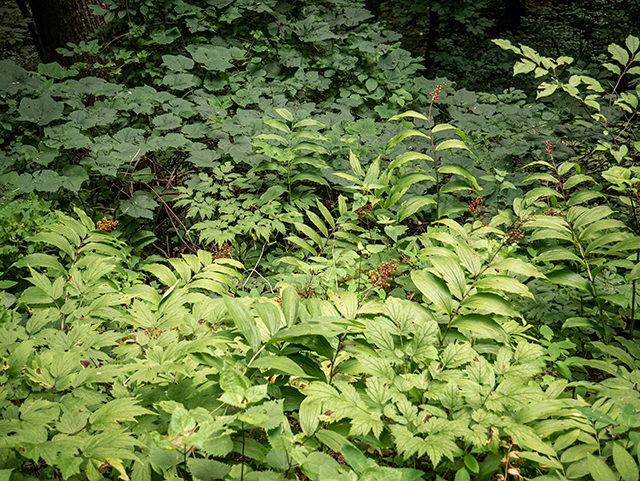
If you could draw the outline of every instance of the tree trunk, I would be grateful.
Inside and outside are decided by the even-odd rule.
[[[57,62],[64,66],[70,66],[77,61],[88,61],[88,57],[64,57],[55,50],[59,48],[68,48],[67,42],[78,44],[84,40],[98,28],[104,24],[103,16],[94,15],[89,6],[91,4],[100,5],[99,0],[28,0],[37,32],[38,51],[43,63]]]

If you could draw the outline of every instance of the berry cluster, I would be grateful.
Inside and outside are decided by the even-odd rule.
[[[548,216],[561,216],[562,214],[562,212],[553,208],[549,208],[548,210],[544,211],[544,214]]]
[[[377,287],[390,287],[390,282],[395,276],[395,274],[399,266],[393,258],[390,262],[383,262],[375,269],[369,273],[369,282],[372,286]]]
[[[96,225],[99,230],[107,232],[112,232],[119,225],[119,221],[114,219],[113,217],[103,217],[103,219],[102,220],[97,222]]]
[[[506,243],[515,243],[523,239],[524,235],[523,226],[522,222],[517,221],[506,229],[506,233],[508,238]]]
[[[439,98],[441,93],[442,87],[442,86],[446,86],[446,82],[441,85],[440,84],[436,85],[435,89],[430,94],[432,101],[437,101]]]
[[[486,208],[483,204],[484,201],[482,197],[477,197],[470,200],[467,212],[471,213],[475,219],[476,218],[482,221],[483,225],[489,224],[483,219],[487,216],[486,210]],[[470,194],[473,191],[469,191]]]
[[[545,152],[548,154],[552,154],[555,147],[556,146],[552,145],[550,140],[547,140],[543,142],[543,144],[545,148]]]
[[[362,220],[368,216],[369,214],[373,209],[373,204],[369,203],[367,203],[367,204],[362,207],[361,207],[354,212],[358,215],[359,220]]]
[[[230,252],[231,254],[232,246],[224,242],[221,246],[215,245],[212,251],[212,256],[216,259],[229,257]]]

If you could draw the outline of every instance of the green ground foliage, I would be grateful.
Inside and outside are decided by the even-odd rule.
[[[54,62],[31,68],[20,36],[0,66],[0,479],[131,480],[490,481],[638,480],[640,433],[640,214],[638,113],[640,93],[640,44],[631,9],[600,16],[586,11],[606,12],[603,2],[546,2],[514,20],[503,2],[385,2],[377,19],[359,1],[103,0],[104,30],[66,53],[87,52],[102,59],[99,64],[64,68]],[[580,18],[593,27],[581,38]],[[420,32],[433,44],[423,54]]]

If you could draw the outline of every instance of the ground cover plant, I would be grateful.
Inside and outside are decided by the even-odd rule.
[[[422,62],[400,46],[401,35],[373,18],[359,1],[325,2],[122,2],[109,0],[95,10],[106,15],[106,28],[94,39],[68,49],[100,57],[97,66],[41,64],[32,72],[10,60],[0,60],[0,241],[0,479],[248,480],[552,480],[637,481],[640,458],[640,343],[635,324],[639,315],[640,244],[637,115],[640,93],[639,40],[633,34],[616,39],[599,64],[587,68],[567,55],[548,57],[528,46],[496,38],[524,88],[480,93],[456,88],[453,80],[422,78]]]

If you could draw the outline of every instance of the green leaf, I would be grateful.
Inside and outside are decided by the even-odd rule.
[[[261,341],[260,332],[255,322],[254,318],[247,307],[238,299],[224,296],[224,301],[227,311],[231,316],[235,325],[245,338],[255,352],[260,347]]]
[[[123,201],[120,205],[120,209],[123,213],[135,218],[143,217],[144,218],[153,219],[153,212],[158,205],[153,196],[148,192],[140,191],[136,191],[130,199]]]
[[[103,429],[116,426],[118,422],[127,421],[135,421],[137,416],[147,415],[155,413],[138,405],[140,401],[134,398],[128,397],[114,399],[105,404],[96,411],[91,414],[89,421],[95,429]]]
[[[616,469],[624,481],[638,481],[639,477],[639,473],[638,466],[629,452],[618,442],[613,442],[613,458]]]
[[[306,436],[312,436],[317,431],[319,424],[319,417],[321,413],[322,403],[317,401],[314,401],[309,398],[305,398],[300,405],[298,416],[298,421],[299,419],[301,429]]]
[[[418,288],[425,298],[432,302],[437,308],[444,312],[451,314],[453,310],[453,300],[450,292],[444,280],[437,277],[427,270],[420,271],[411,271],[411,279]]]
[[[466,308],[471,309],[477,309],[509,317],[521,318],[522,316],[519,312],[515,310],[509,302],[499,295],[491,293],[478,293],[467,297],[462,301],[461,305]]]
[[[358,474],[362,473],[365,469],[369,468],[373,461],[368,459],[360,450],[354,446],[350,444],[346,444],[342,447],[341,451],[347,464]],[[374,477],[370,479],[373,481]]]
[[[270,302],[255,302],[253,306],[258,313],[263,322],[267,328],[271,337],[275,335],[280,330],[281,324],[281,320],[283,316],[281,310],[276,303],[272,301]]]
[[[450,326],[459,329],[465,329],[474,333],[481,338],[491,338],[504,343],[508,343],[508,335],[500,325],[488,316],[479,315],[477,314],[471,314],[467,315],[461,316],[452,321]]]
[[[608,50],[614,59],[620,63],[625,68],[629,61],[629,55],[627,51],[623,48],[616,44],[612,44],[608,46]]]
[[[526,286],[513,278],[505,276],[487,276],[477,281],[474,285],[477,289],[498,290],[517,294],[534,299],[534,297]]]
[[[49,123],[62,117],[64,106],[64,102],[56,102],[49,96],[45,96],[37,99],[34,99],[23,97],[18,108],[18,112],[26,119],[34,122],[41,126],[47,125]]]
[[[464,457],[464,461],[465,465],[471,472],[475,473],[479,473],[479,465],[475,457],[471,454],[467,453]]]
[[[187,466],[192,476],[199,481],[212,481],[225,478],[232,471],[232,466],[216,460],[189,457],[187,460]]]
[[[251,367],[254,367],[266,370],[272,369],[288,376],[294,376],[302,378],[314,378],[315,376],[308,375],[301,367],[292,360],[287,357],[281,356],[264,356],[255,360],[251,363]]]
[[[417,195],[410,198],[401,205],[398,211],[396,219],[398,223],[417,212],[421,208],[427,205],[436,203],[436,201],[431,198]]]
[[[547,274],[547,281],[553,283],[568,286],[587,291],[590,291],[590,285],[589,281],[578,274],[572,271],[564,270],[554,271]]]
[[[454,481],[470,481],[470,477],[469,473],[465,467],[462,467],[456,471]]]
[[[616,481],[616,477],[610,467],[605,464],[602,460],[596,457],[591,454],[587,454],[587,460],[589,471],[591,475],[595,481]]]
[[[638,49],[639,45],[639,41],[638,37],[637,37],[630,35],[626,38],[625,43],[628,49],[632,54],[636,52]]]
[[[455,174],[460,175],[469,180],[477,191],[481,191],[483,190],[479,185],[477,181],[473,175],[465,168],[457,164],[452,163],[444,165],[440,168],[440,173],[447,174]]]
[[[293,286],[289,286],[281,292],[281,298],[282,308],[287,327],[290,327],[294,325],[297,319],[300,300],[298,294]]]
[[[449,139],[439,143],[436,147],[436,152],[450,149],[455,148],[469,150],[465,143],[463,141],[456,139]]]
[[[429,259],[434,267],[435,273],[444,278],[450,291],[455,298],[460,299],[466,292],[466,279],[464,273],[457,260],[448,257],[440,256],[430,256]]]
[[[338,311],[347,319],[355,319],[358,307],[358,301],[357,296],[355,293],[348,291],[340,290],[337,294],[331,291],[327,293],[328,297],[332,300]]]

